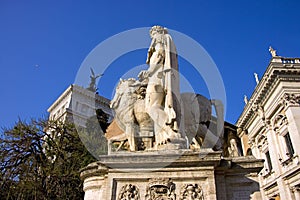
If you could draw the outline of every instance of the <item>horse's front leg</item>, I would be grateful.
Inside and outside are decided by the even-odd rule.
[[[124,140],[122,141],[121,141],[117,149],[116,148],[116,152],[119,151],[124,144],[125,142],[125,140]]]
[[[128,140],[129,146],[129,150],[132,151],[136,151],[135,136],[135,132],[134,125],[133,123],[130,123],[126,124],[126,137]]]

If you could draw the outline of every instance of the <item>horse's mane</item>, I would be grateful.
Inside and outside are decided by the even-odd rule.
[[[133,110],[134,108],[134,103],[136,102],[137,96],[135,92],[134,92],[137,87],[130,85],[132,84],[129,83],[134,81],[131,79],[129,80],[121,80],[117,86],[115,95],[122,95],[119,97],[115,99],[118,99],[117,106],[114,107],[115,115],[115,119],[119,127],[124,131],[125,131],[125,124],[128,123],[132,123],[134,120]]]

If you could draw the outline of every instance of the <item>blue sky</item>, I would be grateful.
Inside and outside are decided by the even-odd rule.
[[[27,120],[47,115],[47,109],[52,103],[70,84],[74,83],[76,75],[82,63],[86,57],[99,43],[116,34],[133,28],[148,27],[158,24],[185,34],[201,44],[214,61],[218,68],[223,79],[227,98],[227,107],[226,120],[234,124],[244,108],[243,95],[250,96],[256,85],[253,73],[256,72],[261,77],[269,62],[271,57],[268,51],[270,44],[281,56],[290,57],[300,57],[300,28],[299,24],[300,14],[300,1],[290,1],[269,0],[261,1],[205,1],[201,0],[189,1],[95,1],[6,1],[0,0],[0,88],[1,93],[0,112],[0,127],[11,127],[19,118]],[[107,71],[98,84],[100,94],[111,98],[113,87],[120,76],[114,72],[121,71],[126,72],[126,67],[141,65],[145,62],[147,50],[141,50],[121,57],[112,64],[111,71]],[[192,76],[187,77],[199,93],[207,94],[207,90],[199,78]],[[181,58],[180,67],[186,67],[190,64]],[[120,66],[125,67],[120,70]]]

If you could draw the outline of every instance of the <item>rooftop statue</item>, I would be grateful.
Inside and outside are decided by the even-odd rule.
[[[244,96],[244,103],[247,104],[248,104],[248,98],[245,94]]]
[[[257,85],[259,84],[259,78],[257,73],[254,73],[255,80]]]
[[[87,89],[93,92],[96,92],[97,90],[96,83],[96,79],[104,75],[102,74],[98,74],[96,75],[93,70],[94,69],[90,68],[91,73],[90,78],[90,83],[88,88]]]
[[[277,55],[275,48],[274,50],[270,45],[269,50],[270,54],[271,52],[272,57],[276,57]]]

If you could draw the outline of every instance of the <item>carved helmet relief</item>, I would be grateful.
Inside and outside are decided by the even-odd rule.
[[[287,124],[287,118],[285,114],[280,113],[276,115],[273,120],[273,127],[274,131],[276,131],[283,126]]]
[[[180,196],[179,200],[204,200],[203,190],[202,189],[200,185],[196,184],[184,184],[181,189],[180,194]]]
[[[140,196],[138,187],[134,185],[130,184],[125,184],[121,189],[120,191],[117,199],[120,200],[140,200]]]
[[[291,105],[295,105],[299,106],[300,104],[300,94],[289,93],[285,93],[282,98],[282,103],[285,107]]]

